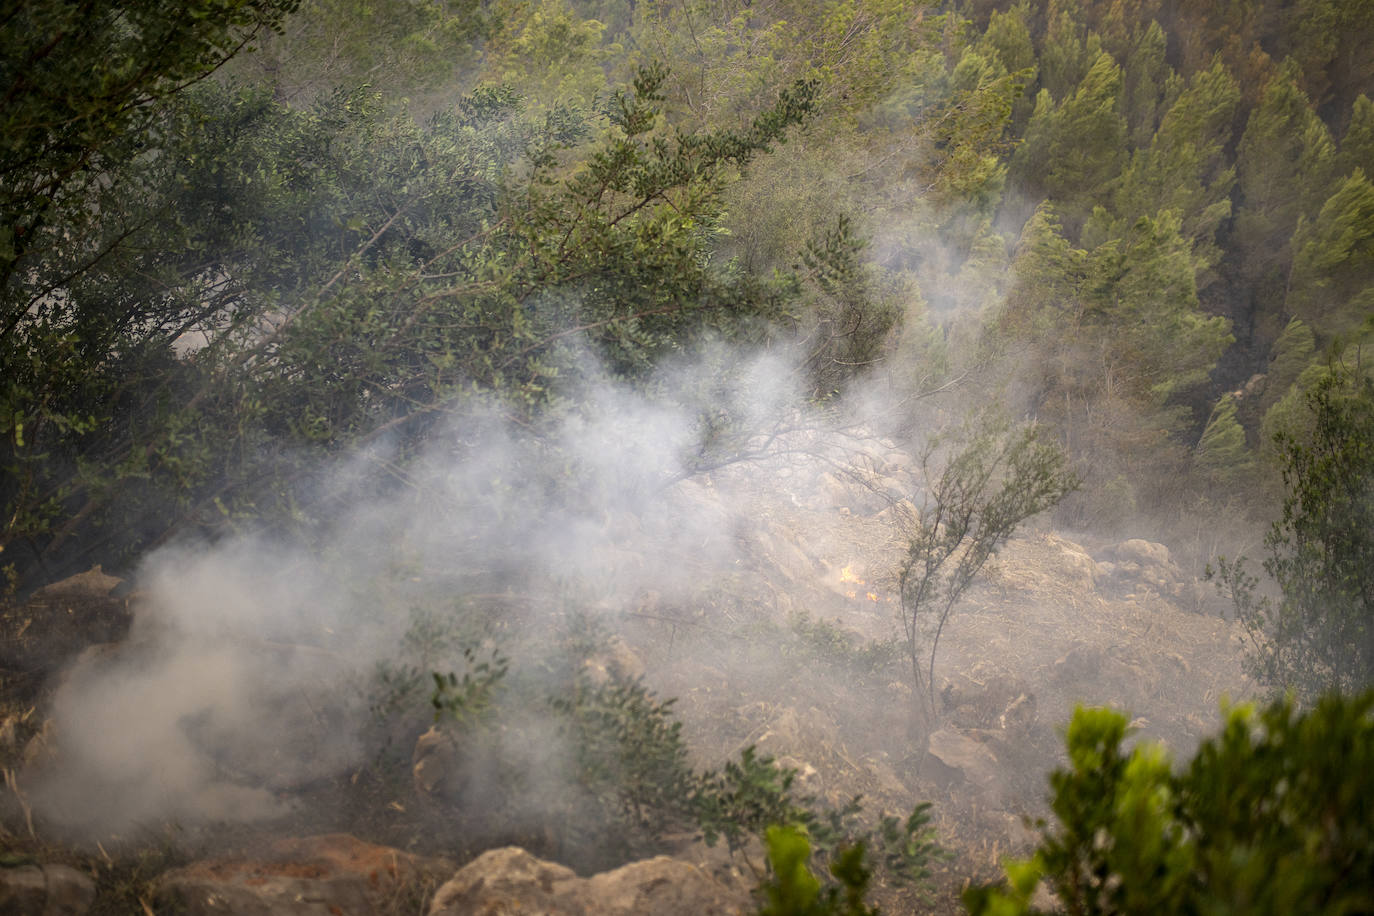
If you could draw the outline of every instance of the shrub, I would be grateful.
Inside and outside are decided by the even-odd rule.
[[[867,906],[864,899],[871,876],[862,844],[845,847],[830,869],[839,884],[823,888],[821,882],[811,871],[808,864],[812,850],[806,832],[797,826],[775,826],[768,828],[766,841],[772,877],[759,888],[764,900],[758,916],[877,916],[878,911]]]
[[[915,696],[927,718],[935,716],[935,663],[940,637],[959,600],[997,550],[1008,541],[1022,522],[1053,506],[1078,487],[1078,476],[1069,469],[1066,454],[1035,425],[1015,427],[1001,420],[983,420],[956,431],[949,443],[937,438],[921,461],[929,484],[921,510],[900,534],[908,547],[898,569],[900,607]],[[942,455],[946,461],[937,474],[932,464]]]
[[[1257,712],[1249,706],[1230,709],[1220,734],[1204,742],[1188,765],[1175,773],[1163,749],[1151,744],[1125,751],[1126,717],[1106,709],[1077,709],[1066,734],[1070,766],[1051,775],[1056,829],[1044,837],[1031,859],[1007,863],[1005,884],[967,890],[963,898],[969,913],[982,916],[1038,913],[1029,900],[1043,878],[1071,914],[1240,913],[1357,913],[1374,909],[1374,691],[1355,697],[1325,695],[1309,711],[1299,712],[1290,697]]]
[[[1311,420],[1310,436],[1280,433],[1274,439],[1282,460],[1285,495],[1281,519],[1273,524],[1265,542],[1269,554],[1262,566],[1280,590],[1277,598],[1259,594],[1259,579],[1245,572],[1244,559],[1218,561],[1220,585],[1229,591],[1250,638],[1249,669],[1261,683],[1314,695],[1326,689],[1359,690],[1374,684],[1374,380],[1337,371],[1320,380],[1306,398]]]
[[[884,814],[866,819],[858,796],[836,807],[794,790],[797,772],[748,747],[718,768],[696,770],[671,700],[658,697],[639,679],[597,676],[583,663],[604,649],[609,635],[596,619],[573,614],[562,637],[523,644],[517,666],[499,649],[476,650],[464,622],[417,612],[396,662],[378,667],[370,704],[379,725],[402,718],[412,730],[417,722],[404,716],[405,703],[420,705],[424,667],[438,663],[435,647],[463,650],[460,671],[432,674],[433,719],[462,746],[463,765],[480,781],[481,807],[498,818],[536,811],[557,856],[575,858],[574,866],[598,871],[659,848],[667,836],[696,829],[709,846],[723,840],[733,855],[778,823],[804,830],[819,864],[836,868],[856,843],[875,851],[874,863],[896,882],[919,884],[929,876],[929,862],[941,854],[929,824],[929,804],[920,805],[904,818]],[[405,771],[409,745],[392,737],[379,750],[378,762]],[[549,744],[547,753],[528,751],[534,744]],[[550,778],[559,783],[557,792],[548,793]],[[466,776],[458,781],[472,791]]]

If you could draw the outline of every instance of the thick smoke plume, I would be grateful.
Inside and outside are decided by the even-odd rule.
[[[666,602],[689,599],[703,582],[729,575],[740,559],[732,515],[719,500],[702,498],[710,477],[701,470],[748,460],[767,475],[786,463],[838,460],[823,413],[800,410],[791,367],[777,358],[719,354],[699,366],[677,366],[633,391],[606,378],[574,408],[537,431],[510,421],[493,408],[456,413],[415,460],[375,450],[321,476],[321,504],[346,505],[318,542],[306,547],[250,534],[224,543],[170,546],[147,557],[136,578],[138,616],[126,643],[86,653],[64,677],[53,704],[60,751],[34,796],[38,813],[82,831],[123,831],[139,823],[258,820],[287,812],[289,789],[363,765],[371,689],[379,664],[398,659],[416,608],[453,608],[471,591],[519,592],[544,585],[583,596],[588,608],[625,609],[649,593]],[[520,766],[556,791],[563,766],[556,736],[550,733]],[[423,661],[441,672],[463,665],[455,647],[436,642],[422,648]],[[506,633],[504,651],[518,651],[519,636]]]

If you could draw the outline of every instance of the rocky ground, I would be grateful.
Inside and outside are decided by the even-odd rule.
[[[957,893],[967,882],[991,878],[1003,856],[1028,851],[1035,837],[1026,820],[1045,814],[1046,774],[1059,761],[1060,729],[1077,703],[1108,704],[1130,712],[1141,740],[1156,739],[1183,755],[1214,728],[1221,698],[1244,699],[1254,690],[1241,671],[1239,634],[1210,589],[1181,570],[1165,545],[1136,539],[1106,543],[1030,525],[1006,546],[959,606],[941,638],[936,670],[938,719],[921,719],[902,648],[894,575],[903,550],[902,525],[919,512],[920,481],[908,455],[869,444],[855,461],[786,467],[736,466],[682,485],[679,504],[728,520],[736,548],[729,566],[682,556],[683,573],[701,585],[691,599],[646,588],[606,613],[614,647],[595,664],[637,676],[675,704],[688,741],[701,765],[718,765],[751,744],[797,770],[799,789],[837,804],[862,793],[867,811],[908,812],[918,801],[932,801],[935,829],[951,856],[937,865],[931,892],[881,886],[877,895],[886,912],[958,912]],[[95,570],[6,608],[0,645],[6,707],[0,742],[6,764],[0,911],[22,913],[152,912],[229,913],[744,913],[761,860],[757,847],[733,859],[684,835],[674,853],[587,878],[510,846],[492,851],[418,840],[445,836],[420,810],[434,793],[445,764],[417,736],[413,785],[358,787],[358,773],[270,788],[277,796],[300,795],[290,815],[245,826],[187,832],[152,823],[118,849],[57,841],[30,805],[28,787],[65,752],[48,714],[53,686],[117,653],[139,603],[126,584]],[[626,556],[654,551],[653,536],[631,523]],[[253,761],[236,761],[237,773],[253,772]]]

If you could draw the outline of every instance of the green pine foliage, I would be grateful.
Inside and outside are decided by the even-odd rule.
[[[144,544],[175,528],[213,532],[282,510],[301,516],[291,484],[303,456],[333,453],[395,430],[415,438],[453,402],[498,391],[532,415],[577,386],[579,354],[591,353],[629,380],[712,339],[772,346],[783,340],[821,340],[807,369],[812,394],[837,390],[880,367],[926,391],[998,354],[1018,361],[1036,416],[1111,479],[1136,478],[1145,453],[1194,449],[1229,391],[1273,361],[1261,402],[1236,401],[1236,419],[1250,442],[1297,377],[1283,329],[1299,317],[1319,348],[1357,337],[1369,305],[1367,217],[1374,114],[1360,67],[1369,13],[1344,0],[1308,0],[1289,11],[1268,0],[1184,8],[1148,0],[972,2],[959,9],[874,0],[642,4],[588,0],[504,4],[310,1],[219,6],[175,24],[159,6],[104,5],[78,26],[58,4],[33,4],[6,25],[7,62],[41,52],[40,36],[102,48],[102,67],[69,69],[60,53],[9,73],[5,318],[6,542],[31,565],[77,543],[90,550],[71,562],[118,561],[95,528],[128,530]],[[668,65],[643,95],[621,92],[651,59]],[[763,99],[781,97],[782,120],[757,121]],[[1196,485],[1217,486],[1203,457],[1170,466],[1199,468]],[[148,67],[121,88],[116,71],[145,56]],[[760,156],[786,134],[787,156]],[[276,480],[252,496],[238,481]],[[119,9],[141,27],[121,33]]]
[[[1254,468],[1253,455],[1247,447],[1245,433],[1237,418],[1234,396],[1226,395],[1214,407],[1194,452],[1194,461],[1201,470],[1214,481],[1223,485],[1235,485],[1244,479]]]
[[[89,248],[75,245],[9,287],[15,312],[3,348],[0,412],[8,430],[0,455],[6,523],[1,543],[26,545],[29,569],[49,564],[73,537],[115,566],[175,527],[219,531],[243,516],[279,522],[302,511],[292,482],[310,457],[359,446],[382,434],[417,443],[440,412],[477,393],[504,397],[519,411],[537,411],[576,376],[586,344],[626,380],[642,375],[660,358],[721,333],[742,341],[771,319],[780,320],[797,284],[714,269],[704,254],[726,183],[809,114],[815,84],[797,83],[778,104],[739,128],[701,134],[666,130],[656,106],[667,71],[650,67],[610,100],[603,120],[564,108],[536,121],[508,89],[483,89],[422,124],[407,114],[386,114],[367,93],[335,94],[303,110],[284,105],[263,92],[235,91],[210,82],[175,100],[146,139],[163,153],[116,163],[100,188],[99,220],[88,226]],[[564,151],[599,132],[571,170]],[[70,273],[58,295],[47,271]]]
[[[1236,241],[1238,250],[1257,274],[1270,269],[1286,270],[1292,254],[1287,242],[1299,217],[1315,210],[1326,195],[1334,147],[1328,130],[1316,115],[1299,85],[1295,67],[1286,67],[1270,83],[1259,103],[1251,113],[1237,150],[1238,191],[1240,200],[1236,210]]]
[[[1309,323],[1326,341],[1358,331],[1374,311],[1374,186],[1361,168],[1357,168],[1340,182],[1314,219],[1300,221],[1292,241],[1293,261],[1287,301],[1289,313]]]
[[[1016,259],[1017,284],[1009,295],[1004,320],[1009,327],[1042,339],[1042,347],[1093,348],[1105,354],[1101,362],[1113,368],[1113,386],[1145,407],[1163,409],[1174,395],[1201,384],[1231,340],[1226,319],[1201,312],[1197,294],[1196,265],[1175,210],[1140,218],[1121,239],[1106,241],[1091,251],[1074,248],[1061,234],[1052,208],[1042,207],[1025,228]],[[1045,379],[1042,397],[1053,401],[1054,389],[1068,384],[1087,395],[1096,382],[1084,360],[1058,360],[1065,373]]]
[[[1040,52],[1041,82],[1054,101],[1061,104],[1068,100],[1086,79],[1103,54],[1100,37],[1095,33],[1088,31],[1080,0],[1056,0],[1048,9],[1049,27]]]
[[[1150,139],[1158,129],[1161,116],[1174,104],[1182,87],[1182,81],[1166,60],[1167,36],[1157,22],[1152,21],[1137,41],[1125,60],[1122,94],[1124,115],[1126,119],[1131,143],[1138,149],[1148,145]]]
[[[1009,73],[1036,68],[1038,64],[1035,50],[1022,8],[1014,6],[1005,11],[994,10],[981,39],[982,43],[995,53],[1003,66]]]
[[[1101,324],[1101,330],[1128,369],[1124,381],[1154,406],[1161,407],[1177,394],[1202,384],[1231,339],[1227,319],[1207,315],[1200,310],[1196,285],[1196,267],[1188,242],[1183,238],[1180,214],[1170,210],[1140,218],[1120,244],[1108,242],[1092,252],[1089,267],[1090,315]]]
[[[1182,223],[1180,230],[1190,242],[1200,272],[1215,265],[1222,256],[1216,241],[1218,231],[1230,215],[1234,170],[1224,166],[1224,151],[1230,139],[1232,121],[1240,98],[1239,88],[1219,63],[1197,75],[1162,116],[1160,126],[1147,145],[1137,148],[1122,175],[1110,209],[1095,211],[1084,234],[1085,242],[1098,243],[1123,236],[1135,220],[1167,209],[1179,213]]]
[[[1090,211],[1093,198],[1112,184],[1123,160],[1126,124],[1120,113],[1121,69],[1109,55],[1100,51],[1072,93],[1056,106],[1048,89],[1042,91],[1027,129],[1025,143],[1017,149],[1011,169],[1018,186],[1056,202],[1066,219],[1070,216]]]
[[[248,84],[272,86],[276,96],[304,106],[335,91],[356,89],[362,86],[387,87],[389,92],[408,97],[418,94],[433,102],[452,95],[451,83],[474,66],[479,47],[499,29],[505,11],[500,5],[469,0],[444,0],[426,4],[395,0],[302,0],[294,13],[283,23],[280,32],[264,36],[253,53],[237,56],[227,68],[234,78]]]
[[[1374,162],[1374,102],[1366,95],[1360,95],[1353,104],[1349,123],[1342,137],[1336,159],[1335,170],[1336,176],[1345,176],[1350,174],[1357,168],[1371,169],[1369,163]]]
[[[1316,339],[1310,327],[1300,319],[1294,318],[1289,323],[1272,348],[1273,355],[1266,381],[1266,387],[1263,403],[1267,408],[1286,395],[1302,374],[1313,364],[1316,351]]]

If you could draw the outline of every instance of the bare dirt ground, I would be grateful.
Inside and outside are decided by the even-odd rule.
[[[796,626],[797,614],[832,624],[859,643],[897,640],[902,632],[894,580],[904,545],[891,502],[854,482],[824,475],[775,479],[751,501],[729,495],[730,480],[716,482],[740,514],[744,563],[733,583],[724,583],[718,608],[658,608],[651,619],[626,619],[626,633],[661,694],[680,697],[676,707],[694,747],[707,762],[718,763],[751,744],[801,771],[800,787],[834,803],[862,793],[868,811],[906,812],[919,801],[933,802],[933,825],[951,857],[935,867],[933,899],[898,888],[882,888],[878,897],[887,912],[961,913],[957,893],[970,882],[995,879],[1003,857],[1030,852],[1036,835],[1026,822],[1047,815],[1048,772],[1062,760],[1061,730],[1077,704],[1112,706],[1131,715],[1138,740],[1161,740],[1179,757],[1216,728],[1222,698],[1243,702],[1256,691],[1242,671],[1239,627],[1220,616],[1204,585],[1183,582],[1187,604],[1153,586],[1150,575],[1109,577],[1104,566],[1070,537],[1032,527],[1007,544],[958,608],[941,636],[934,677],[943,692],[939,721],[920,723],[903,646],[896,662],[871,668],[837,657],[813,656],[748,636],[751,628]],[[925,752],[932,729],[971,740],[982,749],[964,772],[952,771]]]

